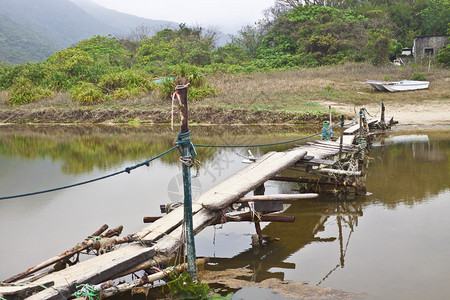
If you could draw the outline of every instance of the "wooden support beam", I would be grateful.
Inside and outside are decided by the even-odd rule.
[[[344,182],[334,181],[329,181],[312,179],[304,178],[285,177],[281,176],[276,176],[272,178],[270,180],[279,181],[289,182],[304,183],[312,184],[325,185],[339,186],[346,187],[352,187],[355,185],[351,184],[348,184]]]
[[[260,201],[264,201],[285,200],[295,200],[308,199],[317,198],[319,194],[313,193],[310,193],[306,194],[279,194],[265,195],[249,196],[243,197],[238,200],[238,202],[245,202]]]
[[[244,213],[233,215],[227,215],[224,219],[220,219],[216,221],[212,224],[210,225],[216,225],[225,223],[230,222],[254,222],[256,218],[252,216],[250,212],[246,212]],[[270,215],[269,215],[264,215],[257,218],[261,222],[286,222],[291,223],[295,222],[295,217],[293,216]]]
[[[335,169],[324,168],[316,170],[322,173],[328,173],[344,175],[353,176],[362,176],[362,172],[360,171],[351,171],[341,170]]]

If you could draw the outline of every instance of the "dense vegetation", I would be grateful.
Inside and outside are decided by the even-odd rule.
[[[275,6],[268,11],[265,18],[254,25],[245,27],[224,47],[215,47],[216,33],[199,27],[190,28],[182,24],[176,29],[164,29],[152,37],[117,38],[110,36],[97,36],[55,53],[44,62],[12,66],[4,63],[0,68],[0,89],[7,91],[9,104],[22,104],[48,97],[55,92],[66,91],[81,104],[92,104],[155,92],[162,98],[167,98],[174,89],[173,76],[188,76],[192,86],[189,97],[198,100],[215,94],[216,90],[206,83],[205,75],[223,72],[231,73],[290,68],[314,67],[338,64],[349,61],[356,62],[368,61],[376,65],[388,62],[390,56],[399,53],[403,46],[411,45],[414,35],[446,34],[450,23],[450,0],[431,0],[317,1],[278,0]],[[444,65],[449,66],[449,46],[438,54],[438,61]],[[167,77],[157,84],[153,78]]]

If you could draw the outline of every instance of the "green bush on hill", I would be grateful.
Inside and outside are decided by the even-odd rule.
[[[294,68],[308,68],[352,62],[370,62],[375,65],[381,65],[389,62],[389,57],[400,52],[403,46],[411,45],[413,36],[420,34],[445,34],[449,27],[450,19],[450,0],[431,0],[407,1],[379,0],[363,1],[317,1],[319,5],[305,4],[295,1],[277,1],[278,5],[272,9],[266,17],[255,24],[243,27],[228,45],[216,47],[215,43],[216,33],[199,27],[191,27],[181,24],[175,29],[163,29],[151,38],[144,37],[139,41],[120,40],[110,36],[97,36],[80,42],[74,46],[57,52],[44,62],[19,65],[0,64],[0,89],[8,92],[10,104],[23,104],[39,100],[59,91],[68,91],[72,98],[79,103],[85,105],[100,103],[107,100],[117,100],[150,93],[154,93],[163,99],[170,98],[175,88],[174,77],[186,76],[191,84],[188,97],[199,100],[216,95],[218,91],[208,84],[208,76],[223,73],[246,73]],[[438,54],[436,60],[444,66],[449,66],[450,48],[446,47]],[[157,84],[153,82],[153,78],[168,78]]]

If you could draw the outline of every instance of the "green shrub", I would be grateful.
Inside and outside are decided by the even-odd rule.
[[[157,86],[156,92],[157,90],[157,95],[162,99],[171,99],[171,95],[174,93],[176,85],[174,79],[166,78]]]
[[[192,67],[190,70],[188,77],[187,75],[188,81],[191,85],[191,87],[198,88],[204,85],[206,80],[205,76],[201,73],[200,69],[195,67]]]
[[[184,271],[180,274],[178,278],[173,279],[173,280],[168,282],[167,284],[170,290],[171,296],[177,299],[207,299],[210,291],[210,287],[205,283],[198,282],[194,282],[191,277],[188,273]]]
[[[210,87],[209,84],[206,84],[205,86],[197,88],[189,88],[188,93],[188,99],[195,100],[201,100],[209,96],[213,96],[217,95],[217,90],[213,88]]]
[[[446,67],[450,67],[450,43],[447,47],[439,51],[436,58],[438,63],[439,63],[445,66]]]
[[[69,90],[69,94],[70,94],[72,99],[83,105],[89,105],[99,103],[105,101],[105,95],[102,89],[99,88],[90,83],[84,82],[80,82]]]
[[[415,72],[412,77],[412,80],[422,81],[426,81],[425,75],[422,73]]]
[[[129,69],[124,71],[118,72],[113,72],[106,74],[101,77],[99,81],[99,85],[109,90],[114,91],[117,89],[125,89],[132,90],[130,89],[141,88],[143,92],[144,90],[149,91],[153,90],[154,86],[151,80],[146,77],[143,72],[136,70]]]
[[[7,100],[8,103],[14,105],[19,105],[28,103],[32,102],[51,96],[52,92],[49,90],[40,86],[35,86],[31,80],[23,77],[15,83],[8,91],[8,95]]]
[[[132,94],[128,89],[122,88],[117,88],[112,95],[112,98],[115,99],[126,99],[131,97],[132,95]]]

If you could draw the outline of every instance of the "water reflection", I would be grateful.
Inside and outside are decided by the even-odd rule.
[[[342,280],[336,280],[343,275],[335,275],[336,270],[346,268],[347,250],[352,248],[352,235],[356,232],[366,209],[374,204],[395,208],[401,205],[415,206],[441,195],[449,195],[450,179],[450,138],[446,136],[443,138],[430,134],[430,139],[397,143],[382,142],[382,146],[373,148],[370,153],[371,161],[367,178],[367,188],[371,195],[360,197],[353,201],[342,202],[330,197],[321,196],[318,200],[290,202],[289,208],[284,211],[283,215],[296,216],[295,224],[279,223],[269,223],[262,232],[272,238],[280,238],[258,248],[246,247],[237,254],[211,259],[217,264],[208,267],[217,270],[240,268],[245,267],[253,270],[253,276],[244,279],[259,282],[269,278],[292,279],[292,271],[296,280],[313,280],[313,284],[328,286],[330,278],[342,284]],[[298,260],[292,257],[302,257],[302,252],[313,245],[323,256],[317,255],[322,262],[308,262],[307,266],[312,266],[318,270],[307,269],[302,265],[304,258]],[[299,189],[297,185],[286,183],[278,186],[275,192],[288,193]],[[441,247],[448,247],[448,243],[443,242]],[[420,226],[420,221],[410,227]],[[253,234],[254,228],[246,227]],[[424,236],[417,236],[417,240],[424,239]],[[376,242],[383,246],[383,241],[377,240]],[[368,241],[371,234],[366,232]],[[397,243],[403,243],[400,237]],[[379,230],[372,228],[374,233]],[[335,257],[334,261],[329,257]],[[354,256],[349,260],[355,260]]]
[[[436,195],[450,187],[450,142],[447,140],[434,140],[432,135],[431,141],[415,142],[407,142],[399,143],[373,148],[370,154],[372,160],[368,171],[367,186],[368,191],[374,193],[374,197],[368,200],[380,202],[389,207],[394,207],[401,203],[412,205],[426,200],[432,196]]]
[[[338,242],[340,247],[339,253],[340,257],[338,266],[344,267],[345,263],[345,255],[348,247],[351,234],[358,225],[358,218],[363,216],[362,207],[362,203],[358,202],[337,202],[324,198],[318,200],[312,201],[285,202],[291,205],[284,211],[283,215],[295,216],[295,223],[293,224],[271,222],[263,229],[263,233],[273,240],[261,247],[250,248],[228,259],[224,258],[212,258],[211,261],[218,264],[210,267],[213,269],[229,269],[247,267],[253,270],[254,274],[249,280],[259,282],[269,278],[277,278],[284,281],[284,270],[297,268],[296,263],[286,262],[290,256],[310,244],[315,243],[329,243]],[[337,236],[332,236],[320,237],[319,234],[325,230],[325,226],[336,226]],[[348,228],[349,234],[344,236],[343,227]]]
[[[18,157],[30,160],[38,158],[49,158],[53,161],[62,162],[62,171],[66,174],[80,174],[89,172],[96,168],[103,170],[119,165],[125,161],[140,161],[145,160],[173,147],[178,132],[172,132],[168,126],[140,126],[136,127],[128,126],[0,126],[0,155],[11,158]],[[191,128],[193,141],[198,144],[237,145],[281,141],[308,135],[311,129],[298,127],[274,126],[269,127],[257,126],[198,126]],[[222,151],[218,148],[201,148],[198,159],[204,162],[213,160],[216,152]],[[165,163],[178,163],[178,153],[174,151],[161,158]],[[275,148],[271,147],[270,150],[283,150],[290,146],[283,145]]]

